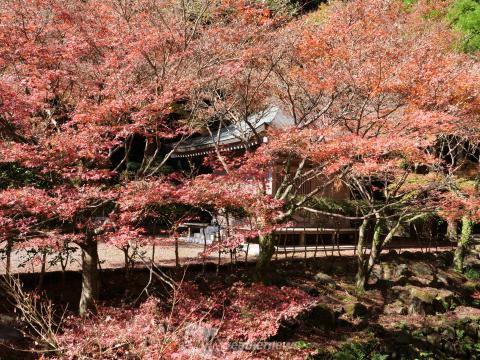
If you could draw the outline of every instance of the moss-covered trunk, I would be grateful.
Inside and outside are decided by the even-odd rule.
[[[265,278],[268,274],[270,270],[271,263],[271,259],[274,253],[275,248],[274,239],[274,235],[270,233],[260,237],[259,242],[260,252],[256,267],[257,273],[260,278]]]
[[[368,258],[365,253],[365,246],[367,241],[366,236],[368,224],[368,219],[364,219],[359,229],[359,234],[358,241],[356,246],[357,262],[356,284],[356,288],[358,292],[364,291],[366,286],[367,280],[367,270]]]
[[[95,303],[98,299],[99,289],[98,262],[98,250],[96,241],[91,236],[87,236],[86,242],[82,246],[82,287],[79,308],[79,312],[81,316],[85,316],[90,312],[95,312]]]
[[[462,223],[461,235],[456,248],[454,256],[454,267],[456,271],[463,273],[464,269],[464,259],[468,253],[470,240],[472,232],[473,222],[469,219],[463,216]]]

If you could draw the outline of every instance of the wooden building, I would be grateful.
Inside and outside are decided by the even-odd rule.
[[[293,118],[285,114],[280,108],[272,106],[257,114],[250,116],[247,120],[210,130],[210,134],[198,136],[183,142],[176,147],[171,159],[181,168],[193,164],[200,166],[204,157],[217,151],[224,152],[242,152],[250,148],[254,148],[268,141],[268,129],[284,129],[295,125]],[[354,245],[357,231],[356,225],[345,219],[322,216],[315,216],[310,213],[297,212],[294,216],[289,227],[280,228],[277,232],[279,246],[312,246],[320,241],[339,245],[343,244]],[[350,193],[342,183],[334,183],[324,188],[318,196],[335,200],[349,199]],[[265,185],[266,192],[272,194],[276,191],[281,181],[280,167],[273,169],[267,178]],[[198,242],[204,235],[204,229],[197,226],[190,226],[186,224],[185,228],[188,228],[188,236],[184,239]],[[301,184],[299,195],[304,195],[309,193],[316,187],[321,185],[318,180],[310,180],[298,179]],[[211,236],[206,236],[205,243],[211,243]]]

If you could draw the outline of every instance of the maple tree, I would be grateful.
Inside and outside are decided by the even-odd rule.
[[[357,276],[357,288],[364,288],[373,265],[382,248],[389,243],[401,225],[435,210],[435,198],[445,185],[438,173],[443,158],[432,158],[430,149],[443,134],[460,136],[477,141],[478,92],[474,85],[478,78],[477,66],[464,56],[451,52],[451,45],[455,40],[446,23],[425,15],[445,11],[445,5],[420,2],[406,11],[401,3],[393,1],[357,1],[331,8],[324,23],[310,29],[307,40],[301,43],[300,52],[303,56],[299,72],[313,95],[323,112],[315,111],[319,119],[311,121],[314,126],[330,129],[333,134],[331,141],[338,146],[350,144],[345,156],[332,163],[343,169],[341,180],[350,188],[356,202],[355,206],[361,222],[357,253],[359,264]],[[366,228],[374,222],[369,255],[365,255]],[[292,111],[302,109],[303,101],[296,107],[295,101],[290,101]]]
[[[135,2],[38,0],[23,2],[10,0],[2,3],[0,38],[0,161],[11,171],[19,167],[34,174],[35,182],[10,182],[0,194],[1,238],[10,250],[14,246],[61,249],[67,241],[81,246],[83,259],[83,288],[80,310],[83,315],[92,309],[98,293],[97,241],[108,241],[127,251],[132,241],[155,242],[151,228],[160,224],[172,238],[180,222],[204,211],[222,219],[234,212],[240,218],[223,225],[227,230],[221,245],[232,249],[251,237],[260,237],[259,273],[265,273],[274,250],[274,230],[289,223],[299,212],[359,222],[358,261],[358,287],[362,289],[379,254],[401,226],[434,211],[441,193],[447,186],[443,168],[443,158],[431,153],[439,137],[448,134],[477,141],[478,91],[478,68],[474,60],[451,51],[456,38],[445,21],[430,14],[446,12],[446,5],[421,1],[406,8],[401,2],[388,0],[337,2],[304,19],[295,20],[246,1],[139,1]],[[281,105],[295,120],[290,128],[270,133],[268,142],[254,148],[246,138],[243,157],[221,152],[218,133],[228,125],[246,123],[252,131],[249,116],[273,104]],[[207,159],[215,173],[190,179],[186,174],[173,171],[166,166],[178,146],[200,131],[207,131],[214,140],[216,158]],[[352,196],[346,208],[332,207],[325,199],[329,187],[341,184]],[[273,171],[279,174],[274,194],[267,192],[265,181]],[[307,193],[302,193],[302,186],[310,180],[317,184]]]
[[[364,290],[380,254],[402,227],[436,213],[456,226],[460,219],[463,225],[455,256],[455,268],[462,272],[473,225],[479,218],[478,158],[480,101],[478,59],[455,51],[455,44],[465,39],[453,31],[448,21],[465,30],[457,15],[469,1],[451,2],[379,0],[335,1],[304,17],[294,19],[287,4],[304,4],[309,2],[266,1],[268,8],[256,1],[94,0],[75,2],[67,0],[4,0],[0,6],[0,239],[4,247],[9,273],[11,251],[28,248],[44,257],[47,252],[56,252],[63,263],[63,255],[74,243],[82,250],[82,290],[78,312],[83,316],[95,311],[99,293],[98,242],[106,242],[123,250],[127,284],[132,260],[130,251],[140,245],[177,242],[181,223],[206,216],[215,220],[222,230],[207,251],[233,251],[240,245],[258,237],[260,248],[257,271],[261,278],[275,273],[270,265],[278,229],[295,223],[296,216],[307,214],[352,223],[358,228],[356,289]],[[187,331],[181,326],[187,321],[225,329],[218,339],[226,348],[229,342],[265,340],[276,334],[283,318],[297,315],[313,302],[309,294],[291,287],[234,284],[210,289],[212,296],[207,296],[190,282],[177,288],[165,279],[175,299],[163,308],[154,297],[130,310],[99,307],[99,314],[85,319],[69,318],[56,340],[69,356],[97,355],[115,358],[132,352],[141,357],[190,356],[183,345]],[[200,175],[171,166],[170,158],[181,145],[198,134],[209,134],[214,146],[202,164],[212,173]],[[256,114],[266,114],[273,104],[281,107],[294,121],[286,128],[269,130],[266,138],[256,132]],[[239,128],[243,151],[224,151],[219,133],[231,126]],[[340,200],[328,197],[337,186],[348,195]],[[475,37],[465,45],[471,50]]]
[[[0,83],[2,88],[0,106],[1,161],[10,167],[21,166],[48,180],[39,190],[17,184],[2,193],[2,239],[24,243],[26,247],[58,247],[63,240],[77,243],[82,249],[84,283],[79,311],[84,314],[91,310],[98,293],[97,240],[112,241],[121,248],[145,233],[145,218],[153,207],[176,206],[180,192],[174,190],[182,183],[181,176],[165,173],[165,165],[177,146],[210,121],[213,108],[205,91],[227,74],[239,71],[253,62],[247,57],[257,49],[255,40],[261,29],[272,27],[269,12],[242,2],[213,2],[141,1],[137,2],[99,1],[78,2],[37,0],[30,2],[6,1],[1,7],[0,60],[2,68]],[[233,81],[225,90],[235,105]],[[184,216],[187,209],[166,222],[171,226]],[[140,183],[143,179],[149,179],[141,186],[127,185],[133,181]]]
[[[299,211],[360,221],[360,234],[357,246],[358,262],[358,289],[364,288],[371,270],[383,247],[388,244],[401,226],[434,212],[439,194],[447,186],[441,169],[444,159],[434,156],[431,150],[439,137],[448,134],[477,140],[478,92],[475,85],[479,75],[474,61],[453,52],[451,46],[456,38],[441,17],[431,19],[430,13],[445,12],[445,4],[418,3],[407,8],[399,1],[359,1],[331,5],[320,21],[291,23],[282,37],[284,51],[272,70],[271,85],[278,100],[290,111],[295,123],[292,127],[276,133],[240,166],[226,175],[219,176],[220,181],[240,183],[245,173],[257,172],[257,177],[247,176],[250,183],[256,178],[256,192],[266,204],[275,204],[275,213],[263,218],[258,229],[261,250],[259,269],[264,272],[274,251],[274,227],[287,222]],[[336,182],[341,182],[349,189],[352,197],[350,207],[343,211],[333,210],[318,200],[327,187]],[[261,185],[271,169],[281,174],[276,194],[267,195]],[[319,180],[310,193],[300,194],[301,185],[312,179]],[[213,187],[214,198],[225,200],[233,193],[223,194]],[[259,213],[251,208],[250,214],[256,219]],[[370,237],[367,231],[371,226],[374,232]],[[365,248],[373,249],[367,256]]]

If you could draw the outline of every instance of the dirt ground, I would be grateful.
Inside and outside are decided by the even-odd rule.
[[[20,250],[12,254],[11,267],[13,273],[32,273],[39,272],[41,268],[41,258],[29,258],[28,250]],[[124,253],[118,248],[112,245],[106,244],[99,244],[98,250],[101,269],[110,269],[119,268],[124,266]],[[179,245],[178,253],[181,265],[202,262],[204,258],[200,256],[203,250],[203,246],[194,244],[183,243]],[[174,245],[158,246],[155,246],[155,263],[164,266],[175,266],[175,249]],[[142,266],[144,260],[147,262],[151,261],[153,246],[147,246],[139,248],[138,254],[135,258],[136,265]],[[81,252],[77,246],[73,254],[66,269],[68,271],[76,271],[81,269]],[[59,263],[55,263],[54,259],[54,255],[47,255],[46,272],[61,271],[61,267]],[[206,261],[212,262],[218,260],[218,253],[205,257]],[[5,273],[5,268],[6,264],[5,259],[0,259],[0,273]],[[223,262],[230,259],[230,254],[222,254],[221,258]]]
[[[354,256],[353,246],[341,246],[340,248],[329,246],[325,248],[319,246],[316,252],[310,247],[305,254],[305,249],[298,247],[294,250],[290,247],[286,251],[280,248],[272,258],[279,260],[294,258],[298,259],[305,258],[339,256]],[[181,242],[178,247],[179,265],[200,264],[204,261],[208,263],[218,263],[219,255],[216,250],[206,256],[202,256],[203,245]],[[12,273],[38,273],[41,269],[41,259],[37,257],[32,259],[29,255],[28,250],[20,250],[12,254],[11,265]],[[118,248],[109,244],[100,243],[98,249],[101,269],[116,269],[124,266],[124,253]],[[156,245],[154,251],[156,264],[160,266],[175,266],[175,247],[172,243],[168,245]],[[220,263],[225,264],[231,262],[251,262],[256,260],[258,252],[258,245],[252,245],[246,258],[246,251],[241,251],[231,257],[229,252],[220,253]],[[135,259],[136,265],[141,267],[152,260],[153,246],[140,247]],[[81,249],[77,247],[65,271],[77,271],[81,269]],[[46,272],[61,271],[60,263],[54,261],[54,255],[47,255]],[[439,247],[430,249],[409,247],[395,250],[400,253],[404,251],[443,251],[452,249],[447,247]],[[4,258],[0,258],[0,274],[4,274],[6,262]],[[390,250],[385,248],[384,253]]]

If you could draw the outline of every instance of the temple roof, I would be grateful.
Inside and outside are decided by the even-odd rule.
[[[187,157],[205,155],[213,151],[214,145],[217,140],[217,136],[219,136],[219,145],[226,150],[244,149],[245,144],[256,145],[265,140],[262,138],[260,139],[255,135],[264,135],[268,128],[274,128],[279,129],[294,125],[294,119],[284,114],[281,109],[275,106],[271,106],[263,111],[255,114],[248,117],[247,121],[243,121],[225,127],[220,130],[220,134],[216,130],[211,132],[213,136],[208,135],[192,138],[185,141],[176,148],[172,157]]]

